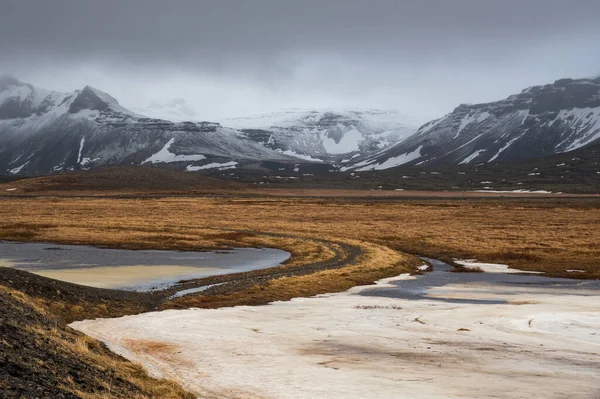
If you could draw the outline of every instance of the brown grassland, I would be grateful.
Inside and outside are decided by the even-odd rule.
[[[0,201],[0,239],[100,245],[109,247],[178,249],[187,250],[261,245],[286,249],[294,254],[289,266],[326,259],[332,252],[314,239],[324,239],[358,245],[366,252],[355,267],[364,270],[365,266],[384,268],[399,262],[415,263],[404,254],[415,254],[450,261],[454,258],[475,258],[483,261],[505,263],[516,268],[545,272],[553,276],[575,276],[567,273],[568,268],[586,271],[576,276],[582,278],[600,278],[600,199],[476,199],[454,200],[375,200],[344,198],[319,199],[311,198],[165,198],[143,199],[92,198],[5,198]],[[260,233],[278,233],[284,236],[267,236]]]
[[[420,262],[414,255],[436,258],[451,262],[454,258],[475,258],[482,261],[508,264],[514,268],[544,272],[551,276],[600,279],[600,200],[596,198],[544,199],[401,199],[257,197],[230,197],[221,198],[173,197],[153,198],[92,198],[60,197],[0,198],[0,240],[43,241],[70,244],[89,244],[116,248],[197,250],[247,246],[281,247],[294,255],[284,266],[289,269],[334,258],[345,248],[360,248],[359,256],[343,268],[325,269],[309,274],[275,278],[261,284],[215,295],[192,295],[163,303],[161,308],[213,307],[262,303],[343,290],[406,272],[413,272]],[[69,329],[55,328],[48,321],[32,323],[30,334],[37,340],[50,340],[54,348],[84,361],[96,370],[110,370],[116,380],[137,388],[135,397],[185,398],[190,396],[175,384],[150,379],[141,368],[111,354],[96,342]],[[102,301],[92,303],[63,299],[59,289],[50,300],[36,297],[35,292],[26,294],[0,286],[0,297],[12,297],[12,307],[17,303],[31,314],[65,323],[78,318],[117,316],[128,312],[135,313],[148,310],[126,301],[112,313]],[[68,392],[83,398],[128,397],[124,387],[103,387],[99,380],[95,391],[67,379],[62,382]],[[580,269],[584,273],[567,273],[568,269]]]

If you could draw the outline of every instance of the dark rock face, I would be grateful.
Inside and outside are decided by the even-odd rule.
[[[73,114],[85,109],[103,111],[107,110],[110,106],[110,104],[100,98],[94,90],[90,87],[86,86],[73,101],[69,108],[69,112]]]
[[[360,168],[366,170],[394,166],[394,158],[399,164],[432,166],[458,164],[501,163],[514,163],[574,150],[600,141],[600,78],[588,79],[562,79],[548,85],[532,87],[501,101],[486,104],[462,105],[446,116],[422,126],[416,134],[374,158],[361,161]],[[407,161],[406,154],[416,154]]]

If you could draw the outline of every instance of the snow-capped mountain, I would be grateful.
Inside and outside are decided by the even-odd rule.
[[[185,99],[177,98],[179,99],[174,99],[164,102],[153,102],[142,108],[132,108],[132,110],[142,115],[152,118],[168,120],[176,122],[192,121],[196,121],[200,120],[200,116],[192,106],[187,103]]]
[[[221,121],[222,125],[240,130],[250,139],[267,147],[284,153],[327,160],[341,159],[343,155],[369,154],[407,137],[416,131],[416,126],[411,124],[407,118],[395,110],[356,110],[342,111],[304,110],[292,109],[274,113],[242,118],[232,118]]]
[[[267,148],[249,139],[242,133],[210,122],[190,123],[175,123],[164,120],[148,118],[125,109],[111,96],[89,86],[71,93],[62,93],[40,89],[22,82],[11,76],[0,76],[0,174],[43,174],[55,171],[84,169],[105,165],[116,165],[167,164],[175,168],[193,170],[216,168],[230,168],[242,162],[273,160],[285,162],[303,162],[298,159]]]
[[[600,77],[588,79],[562,79],[548,85],[531,87],[502,101],[485,104],[459,106],[452,113],[424,125],[411,137],[374,155],[360,159],[350,168],[360,170],[380,170],[402,165],[415,165],[434,166],[447,164],[514,163],[538,157],[567,152],[600,141]]]

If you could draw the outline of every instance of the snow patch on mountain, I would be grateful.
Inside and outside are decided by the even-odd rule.
[[[82,153],[85,142],[85,137],[82,137],[80,143],[78,153],[77,162],[81,164],[82,158]]]
[[[356,169],[357,171],[361,171],[382,170],[403,165],[410,162],[415,160],[421,157],[421,151],[423,147],[421,146],[413,151],[409,153],[402,154],[388,159],[384,162],[377,164],[373,164]]]
[[[489,162],[493,162],[495,160],[506,150],[518,140],[519,140],[521,136],[518,136],[512,139],[501,148],[498,151],[493,157],[489,159]]]
[[[472,123],[481,123],[492,115],[488,112],[483,112],[481,113],[477,113],[473,115],[468,115],[464,117],[463,118],[454,139],[456,139],[464,129],[464,128],[468,126]]]
[[[23,168],[30,162],[28,161],[18,167],[14,168],[10,170],[9,171],[10,174],[16,174],[20,173]]]
[[[570,144],[567,148],[568,151],[574,150],[582,147],[600,138],[600,107],[591,108],[576,108],[569,110],[562,110],[559,114],[556,119],[561,121],[566,120],[572,121],[572,124],[577,131],[586,130],[579,138]]]
[[[203,155],[199,154],[189,155],[179,155],[175,154],[170,151],[171,146],[175,143],[175,138],[171,138],[164,146],[161,150],[145,160],[141,164],[148,163],[169,163],[176,162],[195,161],[199,161],[207,158]]]
[[[478,150],[477,150],[470,155],[465,158],[460,162],[459,161],[459,165],[468,164],[481,155],[481,154],[486,151],[482,149]]]
[[[336,141],[335,139],[328,137],[324,137],[322,141],[325,149],[328,154],[344,154],[354,152],[360,150],[360,144],[364,138],[361,132],[355,129],[351,129],[351,130],[345,133],[340,140]]]
[[[190,172],[195,171],[213,169],[225,170],[228,169],[234,169],[238,163],[239,162],[233,161],[229,161],[231,162],[219,163],[210,163],[205,165],[197,166],[188,165],[185,170]]]

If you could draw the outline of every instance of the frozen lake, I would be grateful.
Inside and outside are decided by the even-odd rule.
[[[212,309],[167,310],[114,319],[90,320],[73,323],[73,327],[106,343],[114,351],[145,366],[153,375],[176,380],[200,398],[321,399],[463,399],[500,398],[516,399],[563,398],[587,399],[600,398],[600,292],[597,281],[550,279],[539,276],[498,273],[450,273],[447,265],[433,261],[436,271],[420,276],[405,275],[381,281],[376,286],[358,287],[343,293],[273,303],[265,306]],[[503,270],[500,264],[490,270]]]
[[[182,280],[274,267],[286,261],[291,256],[288,252],[275,249],[266,249],[240,248],[224,251],[200,252],[149,250],[131,250],[107,249],[89,246],[69,245],[59,245],[48,243],[19,243],[2,241],[0,245],[0,266],[12,267],[55,279],[93,287],[142,291],[166,287]]]

